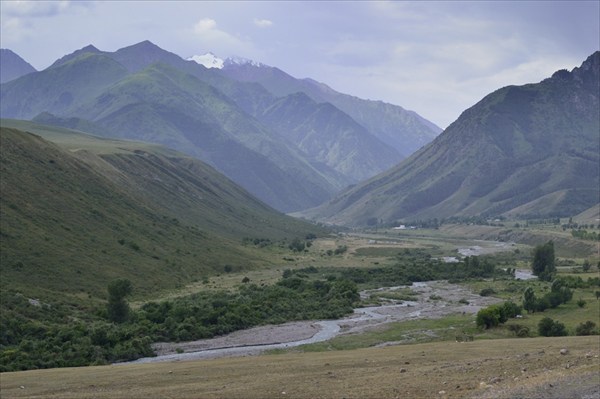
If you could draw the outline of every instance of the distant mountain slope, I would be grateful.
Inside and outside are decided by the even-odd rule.
[[[342,224],[364,224],[373,217],[388,223],[401,219],[441,218],[456,215],[479,215],[564,216],[575,215],[598,203],[599,193],[600,131],[599,75],[600,65],[600,52],[596,52],[571,72],[562,70],[538,84],[505,87],[489,95],[466,111],[435,140],[393,169],[348,190],[321,207],[303,214],[307,216]]]
[[[36,69],[14,52],[8,49],[0,49],[0,83],[4,83],[18,78],[25,75],[36,71]]]
[[[150,292],[188,283],[203,276],[223,272],[225,265],[238,270],[265,262],[251,249],[240,245],[243,236],[276,239],[302,237],[311,232],[319,234],[320,229],[278,213],[257,200],[210,167],[198,161],[167,149],[140,143],[101,139],[62,129],[45,127],[22,121],[2,120],[0,132],[1,146],[0,234],[2,289],[21,290],[25,294],[52,296],[61,292],[74,296],[84,293],[103,299],[107,283],[117,277],[130,278],[139,292]],[[8,126],[14,126],[41,134],[56,143],[50,142],[38,136]]]
[[[338,174],[330,168],[316,168],[279,137],[272,134],[251,117],[239,109],[236,104],[215,88],[175,68],[162,64],[155,64],[132,74],[109,55],[92,51],[65,58],[50,68],[27,78],[2,85],[2,115],[30,119],[41,113],[47,112],[61,116],[38,120],[47,123],[63,124],[59,120],[78,118],[84,126],[94,126],[93,133],[147,141],[166,145],[208,161],[264,201],[283,211],[303,208],[321,203],[347,184],[347,180],[340,180]],[[191,67],[206,69],[192,62]]]
[[[401,158],[400,154],[374,136],[346,114],[329,103],[316,103],[304,93],[296,93],[277,100],[273,104],[257,115],[258,119],[274,131],[278,132],[304,152],[308,158],[316,162],[323,163],[349,178],[349,182],[354,183],[368,178],[397,164]]]
[[[222,70],[226,76],[241,81],[259,83],[275,96],[282,97],[299,92],[304,93],[317,102],[328,102],[347,114],[364,127],[380,140],[395,149],[404,156],[408,156],[437,136],[441,129],[412,111],[408,111],[399,106],[377,101],[366,100],[337,92],[326,85],[310,79],[296,79],[277,68],[249,63],[226,63]]]
[[[388,169],[402,159],[402,155],[348,115],[331,104],[320,104],[306,96],[300,100],[292,95],[283,101],[257,83],[240,81],[229,78],[219,69],[209,69],[164,50],[150,42],[145,41],[113,52],[104,52],[91,45],[64,56],[47,69],[4,84],[0,88],[0,110],[2,117],[35,120],[41,123],[85,130],[102,136],[140,140],[162,144],[199,158],[211,164],[268,204],[282,211],[294,211],[315,206],[329,199],[343,188]],[[227,65],[249,65],[260,68],[262,64],[228,60]]]
[[[68,59],[42,71],[28,75],[16,80],[3,84],[0,91],[0,110],[2,117],[7,118],[30,119],[42,112],[65,115],[71,112],[81,104],[94,98],[112,84],[127,76],[128,72],[124,67],[106,55],[87,52],[83,52],[76,57]]]

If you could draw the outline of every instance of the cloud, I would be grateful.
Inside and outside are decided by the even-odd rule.
[[[193,31],[194,29],[194,33],[201,35],[205,34],[211,31],[215,32],[216,31],[216,27],[217,25],[215,20],[208,18],[204,18],[200,20],[194,25]]]
[[[248,39],[239,37],[219,28],[217,21],[211,18],[202,18],[195,23],[191,30],[193,34],[195,45],[200,47],[200,51],[212,51],[217,53],[221,56],[232,56],[234,55],[246,57],[253,57],[256,53],[256,49],[253,43]]]
[[[255,18],[253,21],[254,25],[260,28],[267,28],[272,26],[273,24],[273,22],[267,19],[259,19]]]
[[[95,2],[81,1],[71,1],[67,0],[55,1],[42,1],[21,0],[17,1],[2,1],[2,13],[9,17],[49,17],[57,15],[75,6],[80,7],[92,7]]]

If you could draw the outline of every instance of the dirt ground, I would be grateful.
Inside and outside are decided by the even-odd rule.
[[[597,399],[600,377],[598,336],[592,337],[572,337],[482,340],[471,342],[443,342],[315,353],[290,353],[274,355],[227,358],[195,361],[39,370],[0,374],[1,395],[2,399],[17,398],[93,398],[97,399],[120,398],[144,399],[163,398],[182,399],[186,398],[275,399],[343,398],[404,399],[458,398],[487,399],[493,398],[586,399]]]

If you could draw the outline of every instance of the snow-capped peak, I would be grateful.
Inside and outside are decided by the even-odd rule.
[[[233,56],[234,57],[229,57],[225,60],[224,64],[225,66],[230,65],[250,65],[256,67],[261,67],[265,65],[262,63],[245,58],[241,57]]]
[[[193,61],[206,67],[207,68],[213,68],[222,69],[224,65],[224,60],[220,58],[209,52],[205,54],[201,55],[195,55],[186,59],[189,61]]]

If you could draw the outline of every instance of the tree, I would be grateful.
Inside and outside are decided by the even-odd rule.
[[[584,272],[588,272],[591,268],[591,263],[586,259],[583,263],[582,268]]]
[[[523,297],[523,309],[527,310],[529,314],[530,313],[535,312],[536,308],[536,299],[534,291],[532,287],[527,287],[524,292]]]
[[[131,282],[126,279],[117,279],[108,284],[108,291],[109,297],[107,306],[108,316],[109,319],[114,322],[119,323],[125,322],[129,317],[129,305],[125,299],[126,296],[130,295],[133,289]]]
[[[551,281],[556,272],[555,259],[555,254],[553,241],[549,241],[546,243],[535,247],[533,256],[532,267],[532,271],[534,275],[538,276],[539,279],[545,281]]]
[[[289,249],[295,252],[302,252],[305,248],[305,242],[295,237],[289,245]]]

